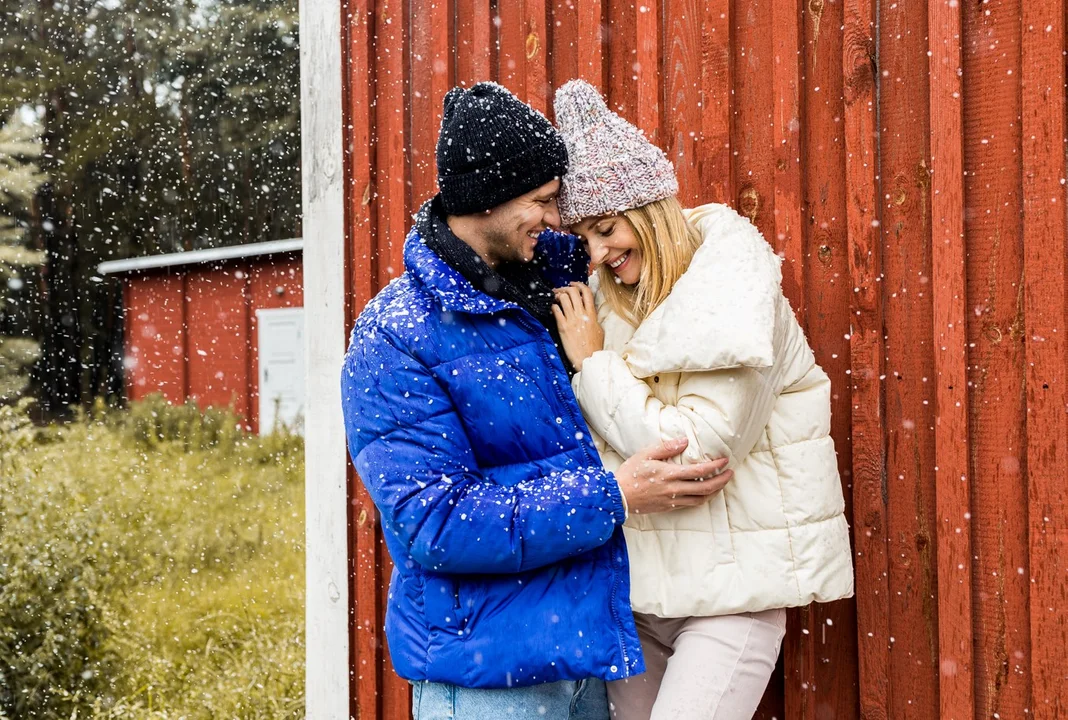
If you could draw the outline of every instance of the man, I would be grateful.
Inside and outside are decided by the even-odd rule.
[[[404,248],[405,272],[368,304],[355,325],[342,374],[343,408],[350,452],[358,473],[381,513],[384,539],[394,561],[385,632],[396,672],[412,682],[415,718],[608,718],[602,682],[642,673],[644,665],[629,603],[629,575],[622,526],[627,512],[656,512],[696,505],[721,488],[730,477],[722,461],[686,466],[665,461],[683,451],[685,440],[651,449],[625,463],[615,475],[604,470],[570,389],[569,372],[552,314],[553,287],[586,278],[587,260],[575,238],[549,230],[560,222],[555,197],[568,162],[564,144],[548,120],[497,84],[480,83],[467,90],[455,87],[446,97],[437,153],[439,194],[422,206]]]

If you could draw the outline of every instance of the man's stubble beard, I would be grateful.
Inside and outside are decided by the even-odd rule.
[[[491,261],[495,266],[507,262],[526,262],[519,249],[515,248],[509,239],[512,234],[495,227],[486,231],[487,249]]]

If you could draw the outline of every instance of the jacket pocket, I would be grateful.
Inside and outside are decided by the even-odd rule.
[[[443,575],[428,576],[425,586],[424,597],[428,625],[432,628],[452,634],[456,634],[461,628],[462,611],[460,597],[460,583],[456,577]]]
[[[470,602],[470,583],[461,576],[452,576],[448,578],[450,593],[450,609],[446,620],[450,629],[455,633],[461,636],[465,635],[471,611]]]

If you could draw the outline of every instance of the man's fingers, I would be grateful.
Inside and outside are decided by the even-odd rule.
[[[688,445],[688,439],[684,438],[679,438],[666,441],[657,446],[653,446],[644,450],[645,458],[652,460],[666,460],[674,457],[680,454]]]

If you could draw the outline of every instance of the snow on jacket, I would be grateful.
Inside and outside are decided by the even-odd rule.
[[[830,381],[816,360],[781,289],[781,262],[753,225],[725,205],[709,204],[687,212],[704,241],[668,297],[635,329],[611,310],[594,284],[606,346],[587,360],[571,382],[607,468],[615,470],[625,458],[650,445],[673,437],[690,439],[681,462],[728,457],[735,476],[725,489],[700,507],[659,514],[631,514],[624,525],[631,565],[631,598],[634,611],[666,617],[713,616],[832,601],[853,594],[853,573],[844,501],[830,429]]]
[[[614,680],[645,671],[629,602],[629,574],[622,525],[626,513],[615,477],[604,469],[568,384],[569,379],[549,333],[523,309],[475,290],[468,281],[426,246],[414,229],[403,249],[406,271],[378,294],[356,320],[342,372],[343,412],[350,454],[361,479],[380,512],[384,540],[394,564],[384,627],[393,664],[402,678],[452,683],[466,687],[507,687],[592,677]],[[556,285],[585,277],[586,266],[573,237],[546,232],[538,250],[555,261]]]

